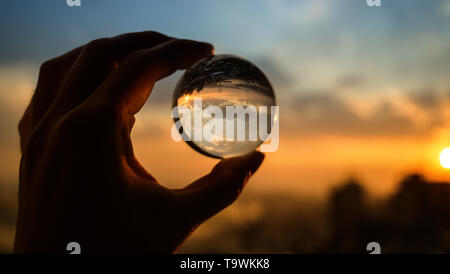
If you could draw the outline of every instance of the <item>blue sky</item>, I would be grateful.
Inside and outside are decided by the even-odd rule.
[[[375,75],[380,79],[376,81],[366,81],[367,89],[380,89],[379,82],[406,88],[429,85],[433,82],[443,80],[450,69],[450,5],[448,0],[384,0],[381,7],[369,8],[364,0],[226,0],[196,0],[188,1],[176,0],[166,1],[82,0],[82,7],[68,7],[65,0],[34,1],[30,0],[7,0],[2,2],[0,13],[0,33],[2,40],[0,47],[0,64],[23,62],[38,64],[52,57],[93,39],[127,32],[151,29],[175,36],[208,41],[216,46],[217,51],[238,54],[265,65],[273,65],[268,69],[293,80],[297,85],[300,80],[305,89],[329,89],[338,78],[356,74],[366,78]],[[294,87],[295,93],[300,88]]]
[[[332,42],[334,33],[349,32],[362,39],[361,44],[371,43],[375,46],[388,42],[387,40],[406,39],[424,32],[431,32],[439,34],[448,33],[449,22],[448,11],[439,11],[445,0],[384,0],[381,8],[370,8],[365,4],[365,0],[282,0],[278,1],[272,0],[194,0],[190,1],[174,0],[169,1],[82,0],[82,7],[68,8],[64,0],[37,1],[33,0],[7,0],[2,2],[0,17],[2,41],[0,55],[0,61],[14,61],[20,59],[39,61],[54,55],[55,50],[61,52],[92,39],[132,31],[152,29],[172,35],[210,41],[217,44],[225,50],[231,50],[249,54],[261,54],[265,51],[287,43],[301,47],[303,41],[316,39],[318,43]],[[324,40],[324,34],[331,35],[328,41]]]

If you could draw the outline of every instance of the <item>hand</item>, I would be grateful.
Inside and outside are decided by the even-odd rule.
[[[263,154],[255,152],[246,156],[223,160],[216,165],[210,173],[182,189],[169,189],[161,185],[142,167],[134,156],[130,133],[135,120],[134,116],[142,107],[151,93],[154,83],[180,69],[186,69],[199,60],[212,54],[213,48],[210,44],[173,38],[154,32],[143,32],[120,35],[116,37],[96,40],[43,64],[40,69],[38,82],[34,95],[19,124],[22,154],[20,169],[19,208],[15,247],[15,251],[20,253],[37,252],[64,252],[68,243],[74,241],[80,243],[82,252],[174,252],[197,226],[229,205],[238,197],[249,177],[258,169],[264,158]]]

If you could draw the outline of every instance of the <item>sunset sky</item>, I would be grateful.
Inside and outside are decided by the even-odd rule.
[[[373,194],[391,193],[400,177],[410,172],[423,172],[429,179],[450,181],[450,169],[444,169],[439,162],[439,153],[450,145],[450,0],[382,0],[382,7],[368,7],[365,0],[291,0],[213,1],[209,0],[183,1],[157,1],[81,0],[82,7],[68,7],[65,0],[42,1],[8,0],[1,3],[0,16],[0,184],[17,184],[19,159],[17,124],[33,92],[40,63],[96,38],[143,30],[154,30],[173,36],[207,41],[215,45],[215,53],[231,53],[250,59],[263,70],[274,87],[280,109],[280,146],[277,152],[267,154],[265,162],[249,186],[249,191],[288,191],[304,195],[319,196],[350,176],[359,178]],[[182,76],[179,72],[157,84],[147,104],[137,116],[133,137],[136,155],[143,165],[163,184],[170,187],[181,187],[209,171],[217,161],[201,155],[185,144],[174,142],[170,136],[171,120],[171,98],[176,81]],[[168,153],[169,157],[159,156]]]

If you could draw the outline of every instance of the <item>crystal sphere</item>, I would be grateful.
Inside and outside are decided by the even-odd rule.
[[[257,149],[268,137],[276,119],[272,108],[275,104],[275,96],[272,86],[262,71],[249,61],[235,55],[222,54],[203,59],[186,71],[176,86],[173,97],[173,107],[172,116],[175,122],[175,130],[180,134],[184,141],[197,151],[205,155],[216,158],[225,158],[245,155]]]

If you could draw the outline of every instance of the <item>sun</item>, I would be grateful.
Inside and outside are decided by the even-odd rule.
[[[446,147],[448,148],[443,149],[440,155],[440,162],[443,168],[450,169],[450,147]]]

